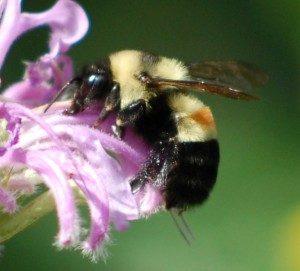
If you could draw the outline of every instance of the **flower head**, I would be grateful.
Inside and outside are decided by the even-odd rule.
[[[12,43],[25,32],[41,25],[49,25],[51,30],[49,45],[49,51],[35,62],[26,63],[26,71],[24,79],[8,88],[4,93],[5,102],[0,100],[0,242],[7,239],[32,223],[38,218],[56,208],[60,227],[55,243],[60,247],[80,247],[84,253],[89,254],[95,259],[103,250],[103,245],[108,239],[109,227],[110,223],[118,230],[126,229],[130,220],[136,219],[154,212],[162,206],[161,194],[150,184],[145,185],[136,195],[132,194],[129,181],[136,175],[148,154],[149,146],[128,128],[124,140],[117,140],[111,133],[111,126],[116,116],[111,116],[97,129],[92,127],[99,113],[97,106],[75,116],[62,115],[63,110],[69,106],[69,102],[55,103],[47,113],[43,113],[43,107],[33,108],[47,103],[72,76],[72,61],[66,54],[69,47],[83,37],[88,27],[88,20],[82,8],[72,0],[58,0],[54,6],[47,11],[39,13],[21,13],[21,0],[0,1],[0,35],[2,39],[0,46],[0,69]],[[88,235],[84,234],[82,219],[78,211],[78,203],[86,203],[90,213],[90,227]],[[30,196],[31,201],[24,206],[20,199]]]
[[[135,136],[132,132],[128,132],[124,142],[117,140],[105,131],[111,124],[112,118],[102,125],[102,132],[90,127],[97,117],[97,108],[73,117],[60,115],[64,104],[56,105],[49,114],[38,114],[21,105],[8,103],[0,103],[0,118],[5,119],[9,134],[6,145],[3,149],[3,154],[0,158],[0,166],[4,172],[11,168],[8,179],[0,189],[0,202],[7,212],[14,212],[16,208],[16,197],[10,193],[21,194],[20,190],[32,185],[31,177],[28,173],[28,169],[38,174],[41,178],[37,183],[45,183],[54,195],[60,225],[60,229],[57,239],[57,244],[61,247],[72,246],[80,244],[81,226],[80,219],[75,202],[74,189],[86,201],[91,215],[91,223],[89,235],[82,246],[87,253],[96,252],[107,238],[109,224],[113,223],[117,230],[124,230],[128,225],[128,221],[132,220],[157,209],[160,203],[157,199],[157,195],[153,193],[154,199],[149,199],[149,193],[144,192],[138,196],[134,197],[130,188],[129,181],[139,169],[147,155],[148,150],[143,141]],[[22,179],[22,185],[18,187],[12,187],[16,179]],[[134,143],[135,149],[126,144],[126,140]]]

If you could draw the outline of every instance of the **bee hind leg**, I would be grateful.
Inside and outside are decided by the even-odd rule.
[[[137,193],[146,183],[152,183],[156,187],[162,190],[165,188],[169,172],[176,166],[176,158],[178,154],[177,151],[177,145],[173,142],[161,142],[157,143],[153,149],[152,149],[148,158],[141,169],[136,176],[132,179],[130,183],[133,194]]]

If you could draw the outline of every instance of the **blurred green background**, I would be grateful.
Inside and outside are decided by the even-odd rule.
[[[84,0],[80,2],[89,15],[91,25],[88,37],[70,51],[77,68],[111,52],[126,48],[140,49],[188,61],[195,61],[219,59],[238,59],[257,64],[269,74],[270,80],[266,86],[253,92],[262,99],[257,102],[235,101],[213,96],[203,95],[203,101],[211,106],[217,122],[222,155],[217,185],[209,201],[203,206],[185,214],[197,238],[191,247],[187,246],[174,225],[169,214],[162,212],[145,220],[133,222],[126,233],[111,232],[113,243],[108,249],[111,255],[105,265],[102,261],[94,265],[78,251],[59,251],[52,245],[57,229],[55,214],[46,217],[6,243],[4,256],[0,260],[0,270],[120,270],[203,270],[207,271],[300,270],[300,146],[299,142],[300,130],[300,0],[280,1],[273,0],[239,1],[102,1]],[[46,42],[48,35],[47,29],[40,29],[26,35],[15,44],[6,61],[1,77],[8,83],[18,80],[24,71],[20,60],[33,60],[47,50]],[[24,10],[39,11],[49,7],[53,1],[32,1],[24,1]]]

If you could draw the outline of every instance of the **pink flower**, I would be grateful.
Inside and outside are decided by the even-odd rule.
[[[112,123],[113,117],[104,123],[101,131],[90,127],[97,118],[98,108],[96,108],[73,117],[61,115],[62,110],[66,107],[66,103],[56,105],[48,114],[37,114],[23,106],[11,103],[0,103],[0,118],[6,120],[9,134],[6,146],[0,159],[0,169],[13,168],[5,185],[0,188],[0,202],[7,212],[15,212],[17,207],[15,194],[20,194],[25,187],[32,185],[31,176],[27,177],[28,168],[37,173],[41,178],[37,184],[43,181],[53,194],[57,210],[60,228],[57,238],[58,247],[76,246],[80,245],[86,253],[95,256],[108,236],[109,223],[113,224],[117,230],[123,230],[127,228],[129,221],[154,211],[160,206],[160,201],[157,193],[151,193],[153,188],[148,187],[136,197],[132,194],[129,181],[139,169],[147,155],[148,150],[142,140],[136,137],[132,131],[128,131],[124,142],[116,139],[106,132]],[[80,237],[83,233],[75,201],[74,189],[79,191],[87,204],[91,215],[91,225],[89,235],[82,245]],[[16,178],[23,180],[18,188],[12,188]],[[125,143],[127,141],[133,143],[134,149]]]
[[[71,0],[58,0],[54,6],[45,12],[33,14],[21,12],[21,1],[13,0],[0,2],[0,34],[1,38],[0,49],[0,68],[12,43],[25,32],[39,26],[46,24],[51,27],[51,34],[48,53],[41,57],[34,63],[27,63],[25,79],[9,87],[4,93],[5,101],[0,103],[0,242],[9,238],[31,224],[37,219],[56,207],[59,224],[59,230],[56,240],[57,247],[79,247],[94,259],[103,254],[103,245],[108,239],[110,223],[118,230],[125,230],[131,221],[155,212],[163,205],[160,193],[149,183],[135,195],[132,194],[129,181],[134,177],[148,155],[149,148],[142,139],[136,136],[130,129],[122,142],[111,135],[111,126],[114,121],[114,115],[107,119],[99,129],[92,128],[100,110],[97,106],[75,116],[66,116],[61,113],[69,106],[69,102],[55,103],[47,113],[43,114],[43,108],[29,109],[49,102],[57,92],[73,76],[72,60],[65,54],[71,45],[83,37],[88,27],[88,20],[82,8]],[[86,236],[78,209],[78,202],[86,204],[90,212],[90,228]],[[21,204],[19,199],[30,195],[31,200],[26,206]],[[37,188],[44,186],[48,188],[46,192]]]
[[[3,95],[6,99],[20,103],[30,107],[41,105],[49,101],[63,85],[66,81],[70,80],[73,74],[72,62],[70,58],[65,55],[70,46],[80,40],[86,33],[88,29],[88,19],[82,8],[76,2],[69,0],[58,0],[54,6],[45,12],[37,13],[31,13],[21,12],[21,0],[2,0],[0,7],[1,20],[0,29],[0,35],[1,39],[0,46],[0,70],[11,44],[23,34],[37,27],[47,25],[51,28],[51,33],[49,41],[49,52],[43,56],[35,63],[27,63],[26,72],[23,80],[10,86]]]
[[[53,58],[49,55],[45,55],[34,63],[26,62],[26,70],[24,78],[22,81],[15,83],[5,90],[3,96],[6,100],[17,102],[32,108],[45,104],[52,99],[60,88],[62,88],[65,83],[72,78],[73,72],[73,67],[71,58],[66,55],[59,55]]]
[[[59,53],[65,53],[71,45],[78,41],[86,34],[88,27],[88,20],[86,15],[82,8],[72,0],[58,0],[54,6],[45,12],[37,13],[31,13],[21,12],[21,0],[3,0],[0,4],[0,14],[1,18],[0,33],[1,40],[0,47],[0,68],[1,68],[5,58],[13,42],[23,34],[26,32],[43,25],[48,25],[51,29],[51,34],[49,42],[49,47],[50,51],[49,54],[52,58],[56,57]]]

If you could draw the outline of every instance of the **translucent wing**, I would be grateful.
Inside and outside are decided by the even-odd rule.
[[[155,88],[159,90],[162,89],[164,90],[170,88],[174,88],[182,90],[192,90],[200,92],[206,92],[217,95],[223,96],[229,98],[235,99],[250,100],[257,100],[258,98],[242,91],[223,84],[219,84],[205,80],[175,80],[165,79],[156,77],[152,78],[148,78],[146,84],[150,87]]]
[[[237,61],[229,60],[231,61],[207,61],[200,63],[192,63],[187,65],[189,72],[190,76],[194,79],[201,80],[208,80],[213,82],[216,84],[224,84],[229,86],[235,89],[241,89],[248,90],[254,87],[264,85],[268,80],[268,75],[256,66],[245,62]]]
[[[187,80],[173,80],[165,78],[153,77],[146,73],[142,73],[136,77],[137,79],[149,86],[161,90],[170,89],[174,88],[184,90],[192,90],[200,92],[206,92],[234,99],[253,100],[258,99],[258,98],[243,91],[258,86],[260,86],[266,83],[269,77],[264,72],[254,65],[238,61],[205,61],[207,62],[187,64],[190,78]]]

